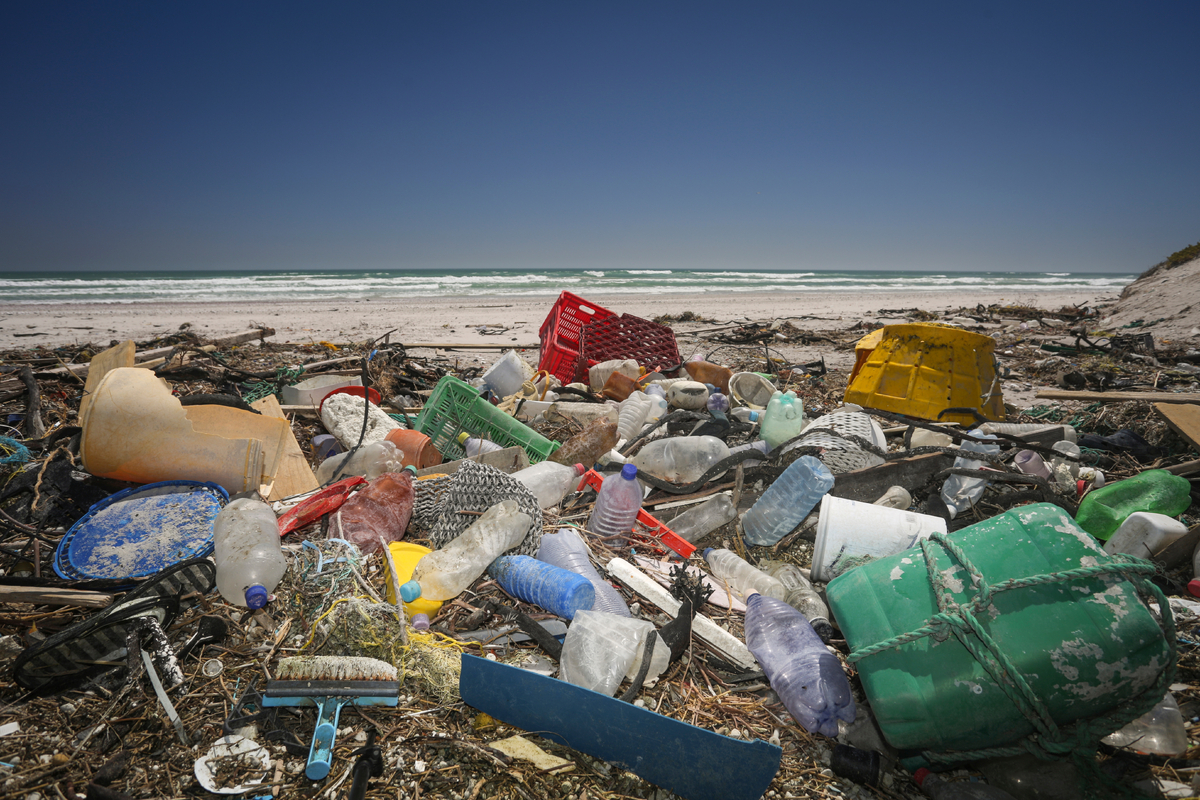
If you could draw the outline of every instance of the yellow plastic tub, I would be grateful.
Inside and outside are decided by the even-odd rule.
[[[388,601],[394,605],[397,600],[397,588],[411,579],[418,561],[425,555],[431,552],[431,549],[414,543],[402,542],[391,542],[388,547],[389,561],[389,568],[394,579],[389,581],[386,589]],[[419,596],[415,601],[403,603],[408,618],[416,614],[426,614],[431,620],[444,603]]]

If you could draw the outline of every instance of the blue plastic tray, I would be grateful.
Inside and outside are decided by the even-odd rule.
[[[213,527],[216,516],[228,500],[228,493],[217,484],[178,480],[160,482],[121,491],[93,505],[62,538],[56,551],[53,565],[57,574],[66,579],[125,579],[147,577],[183,560],[209,555],[213,548]]]

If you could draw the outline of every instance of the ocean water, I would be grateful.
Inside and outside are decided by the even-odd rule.
[[[714,271],[614,269],[602,270],[295,271],[153,272],[0,273],[0,303],[131,303],[242,301],[305,301],[339,299],[481,296],[555,296],[564,289],[581,295],[628,294],[785,292],[790,293],[822,292],[987,290],[1118,290],[1136,278],[1135,274],[1067,273],[860,271]]]

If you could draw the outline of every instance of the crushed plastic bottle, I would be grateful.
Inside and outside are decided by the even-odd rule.
[[[747,542],[757,546],[772,546],[798,526],[834,484],[834,476],[825,465],[813,456],[802,456],[791,464],[764,492],[742,519],[742,528]]]
[[[707,548],[703,554],[715,577],[725,584],[734,592],[744,597],[756,592],[775,599],[782,601],[787,594],[782,582],[755,567],[730,550],[722,548]]]
[[[390,441],[384,440],[365,445],[355,450],[335,454],[321,462],[316,473],[316,479],[319,485],[323,486],[330,482],[340,469],[340,479],[359,475],[371,480],[387,472],[395,472],[404,468],[403,453]]]
[[[252,609],[262,608],[267,602],[270,593],[278,584],[286,570],[287,562],[281,550],[278,524],[274,513],[266,503],[250,498],[232,500],[219,512],[214,522],[214,558],[216,565],[216,584],[219,592],[226,601],[235,605]]]
[[[448,600],[458,595],[474,582],[494,559],[522,541],[532,523],[531,517],[520,511],[515,500],[506,500],[492,506],[461,534],[439,549],[425,555],[418,562],[413,574],[413,579],[401,586],[401,595],[404,602],[410,602],[420,596],[433,600]]]
[[[615,693],[623,678],[634,678],[640,669],[647,637],[656,637],[646,681],[654,680],[668,666],[670,654],[669,648],[649,621],[590,611],[579,611],[568,630],[560,658],[559,673],[561,680],[611,696]]]
[[[804,427],[803,401],[791,390],[785,393],[777,391],[773,393],[762,418],[760,436],[774,449],[801,433]]]
[[[770,684],[794,719],[809,732],[835,737],[838,733],[838,719],[851,723],[855,718],[855,705],[848,681],[837,658],[831,654],[803,614],[782,600],[754,593],[746,600],[745,637],[747,646],[762,667]]]
[[[609,474],[602,483],[587,526],[588,530],[602,537],[625,537],[612,540],[619,543],[626,542],[634,524],[643,499],[643,491],[641,483],[637,479],[638,468],[632,464],[625,464],[619,473]]]
[[[594,585],[582,575],[525,555],[504,555],[496,558],[487,567],[488,574],[495,579],[507,593],[520,600],[536,605],[557,616],[567,619],[573,619],[579,610],[592,610],[595,599]]]
[[[669,407],[666,391],[661,385],[656,383],[646,386],[644,391],[651,404],[646,417],[645,423],[653,423],[657,422],[668,413]]]
[[[970,507],[982,496],[987,486],[987,478],[951,474],[944,482],[941,493],[941,497],[947,508],[952,519],[964,510]],[[1001,445],[983,442],[964,440],[960,448],[964,454],[957,457],[952,467],[973,470],[979,470],[984,466],[984,462],[970,458],[966,453],[999,454]],[[995,440],[994,434],[979,435],[976,431],[972,433],[980,438]]]
[[[1158,704],[1145,714],[1100,741],[1114,747],[1126,748],[1138,752],[1169,756],[1181,756],[1189,749],[1187,729],[1175,698],[1169,691]]]
[[[737,511],[728,495],[720,494],[694,507],[670,520],[669,526],[673,532],[690,543],[695,543],[714,530],[732,521],[737,519]]]
[[[349,497],[330,520],[330,536],[341,538],[355,545],[366,555],[382,551],[390,542],[403,540],[412,513],[415,494],[412,468],[383,474]]]
[[[538,559],[583,576],[594,586],[595,598],[592,610],[627,617],[631,616],[630,610],[619,592],[608,582],[601,577],[591,562],[589,551],[586,544],[575,529],[563,527],[556,534],[546,534],[542,538],[537,555]]]
[[[762,571],[781,582],[785,590],[784,601],[803,614],[823,641],[828,643],[832,637],[833,628],[829,620],[829,612],[826,605],[812,585],[795,565],[788,562],[765,560],[759,563]]]
[[[578,487],[580,478],[587,470],[582,464],[566,465],[549,461],[545,461],[513,473],[511,477],[523,484],[535,494],[542,509],[551,508],[561,502],[564,497]]]
[[[730,453],[728,446],[721,440],[711,436],[694,436],[690,437],[675,437],[653,441],[645,445],[631,461],[639,470],[662,480],[680,484],[690,484],[700,479],[710,467],[728,457]],[[713,479],[722,477],[716,474]]]

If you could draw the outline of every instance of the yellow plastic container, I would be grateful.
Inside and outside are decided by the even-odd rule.
[[[855,345],[856,362],[850,376],[848,383],[852,383],[857,376],[863,366],[881,341],[883,336],[883,327],[865,335]]]
[[[881,338],[848,386],[844,396],[845,402],[858,404],[866,408],[904,414],[923,419],[975,424],[974,417],[965,414],[938,415],[947,408],[963,407],[976,409],[990,421],[1004,420],[1004,405],[994,358],[995,340],[988,336],[932,324],[913,323],[883,327]]]
[[[431,549],[414,543],[402,542],[391,542],[388,547],[389,567],[394,579],[388,582],[386,593],[388,601],[394,605],[397,600],[396,594],[399,587],[411,579],[418,561],[425,555],[431,552]],[[416,614],[426,614],[431,620],[444,603],[419,596],[415,601],[403,603],[408,618]]]

